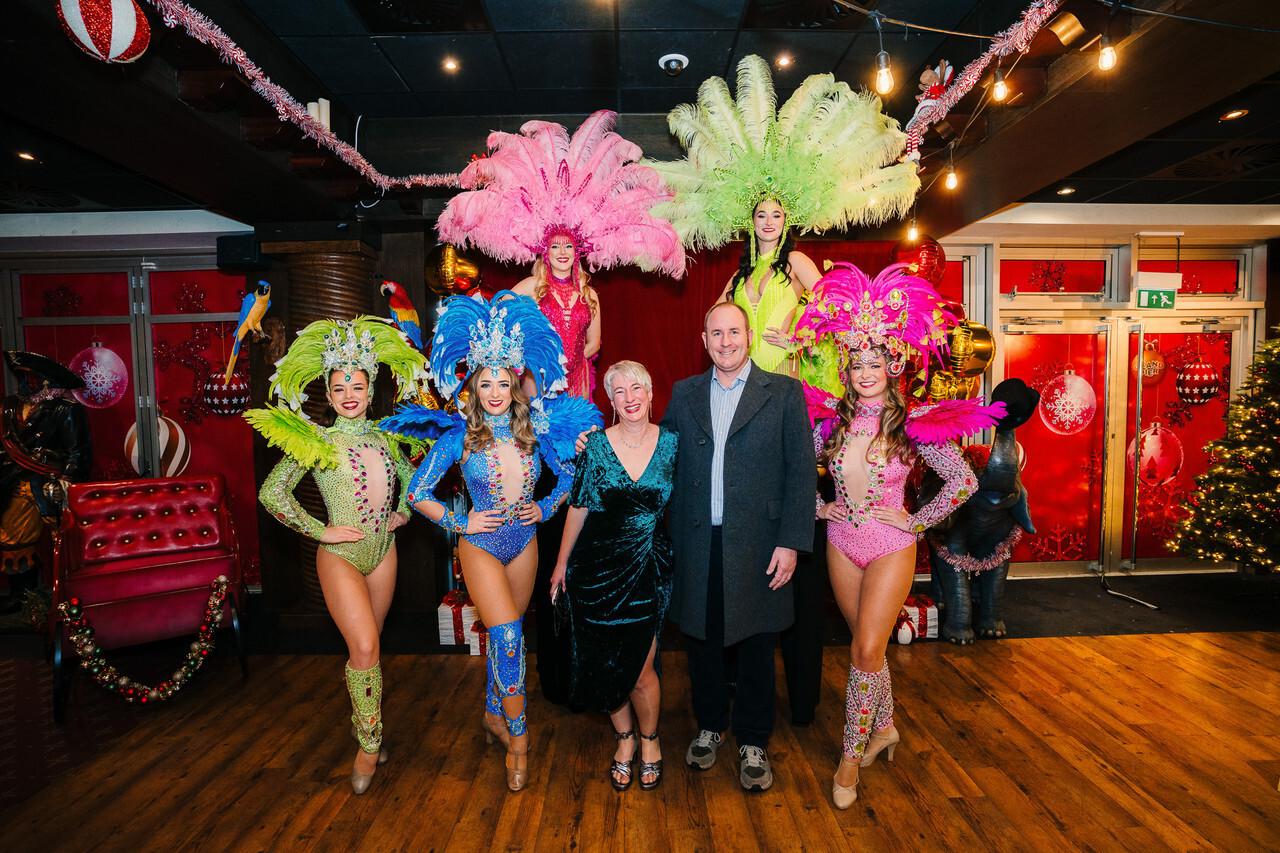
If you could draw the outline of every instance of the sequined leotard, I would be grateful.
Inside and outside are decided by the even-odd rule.
[[[851,467],[861,462],[848,453],[852,444],[848,439],[855,436],[876,436],[883,405],[859,405],[845,434],[845,442],[831,461],[830,468],[836,491],[836,499],[827,530],[828,541],[858,567],[864,569],[877,558],[912,545],[921,533],[956,509],[976,488],[978,481],[955,442],[914,445],[915,452],[943,478],[943,486],[935,498],[910,517],[912,531],[908,532],[884,523],[871,516],[869,509],[875,506],[904,507],[904,487],[912,467],[896,457],[886,459],[883,450],[873,441],[866,454],[865,467],[867,486],[862,498],[854,501],[849,493],[847,476]],[[819,430],[814,429],[815,450],[821,452],[824,441]],[[824,505],[819,495],[816,506]]]
[[[413,476],[408,488],[409,502],[436,501],[432,493],[445,472],[465,454],[461,469],[474,509],[481,511],[497,509],[503,512],[501,527],[487,533],[465,534],[466,516],[455,519],[449,511],[437,524],[460,534],[470,543],[488,552],[505,565],[522,553],[534,535],[536,525],[523,523],[515,514],[532,500],[533,490],[540,473],[540,458],[545,460],[557,477],[555,485],[550,494],[537,503],[544,519],[548,519],[571,486],[573,471],[567,466],[563,466],[540,442],[535,453],[525,453],[515,444],[510,425],[510,413],[497,416],[484,415],[493,433],[493,442],[484,449],[464,454],[461,441],[438,440]],[[520,469],[518,493],[513,496],[504,482],[502,458],[503,453],[518,455]]]
[[[338,450],[338,465],[330,469],[308,469],[287,454],[268,476],[259,493],[260,501],[278,520],[299,533],[318,540],[327,526],[352,526],[364,532],[364,538],[358,542],[322,544],[318,547],[344,559],[365,575],[371,574],[394,544],[394,533],[389,529],[388,520],[392,510],[397,477],[401,486],[400,500],[394,505],[397,512],[408,513],[407,485],[413,469],[375,424],[362,417],[353,419],[338,417],[334,425],[323,431],[324,439]],[[309,470],[316,481],[326,506],[329,521],[327,525],[307,513],[294,496],[293,490]]]
[[[577,287],[569,282],[561,283],[549,278],[546,292],[538,302],[539,307],[561,339],[567,361],[567,394],[590,399],[594,389],[595,381],[594,358],[584,358],[587,333],[592,321],[592,312],[589,304]]]

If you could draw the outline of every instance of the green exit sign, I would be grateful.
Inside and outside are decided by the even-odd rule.
[[[1171,309],[1175,307],[1176,291],[1163,289],[1139,289],[1137,293],[1137,306],[1141,308],[1156,309]]]
[[[1180,272],[1168,273],[1160,272],[1138,271],[1133,282],[1133,295],[1135,307],[1145,309],[1160,309],[1167,310],[1175,308],[1176,296],[1182,284],[1182,276]]]

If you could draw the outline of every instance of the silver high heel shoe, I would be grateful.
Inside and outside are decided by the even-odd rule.
[[[891,763],[894,761],[894,752],[901,739],[897,727],[891,727],[883,734],[879,732],[872,733],[868,741],[863,758],[860,763],[860,767],[867,767],[871,765],[881,751],[885,751],[887,761]]]
[[[388,761],[389,755],[385,745],[380,748],[377,764],[382,765]],[[358,744],[359,741],[356,729],[353,723],[351,730],[351,736]]]

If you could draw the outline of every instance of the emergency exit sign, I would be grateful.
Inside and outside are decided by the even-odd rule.
[[[1182,273],[1142,272],[1137,273],[1133,285],[1135,306],[1144,309],[1175,309],[1176,295],[1182,283]]]

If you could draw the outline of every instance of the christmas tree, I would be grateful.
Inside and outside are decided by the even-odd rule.
[[[1197,488],[1184,507],[1188,513],[1168,547],[1188,557],[1218,561],[1229,560],[1266,571],[1274,571],[1280,558],[1280,338],[1272,338],[1262,344],[1237,397],[1229,407],[1227,436],[1206,446],[1211,466],[1197,480]]]

